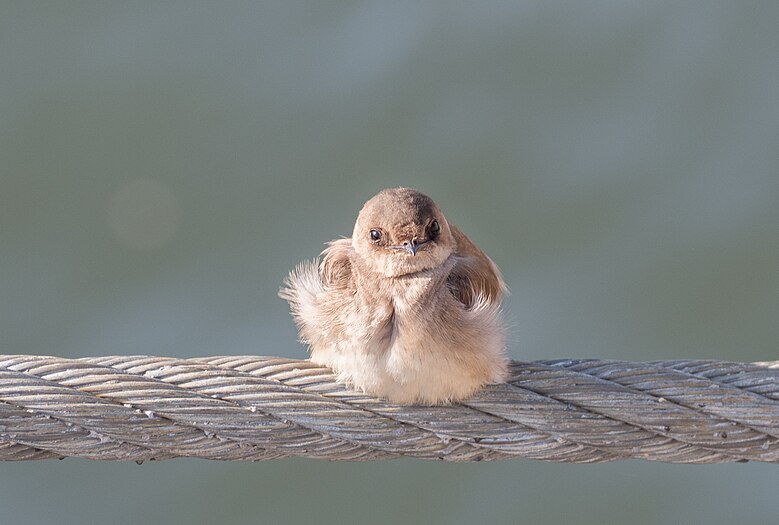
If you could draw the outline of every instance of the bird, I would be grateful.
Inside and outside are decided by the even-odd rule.
[[[415,189],[400,187],[383,190],[368,200],[358,214],[351,237],[330,241],[318,259],[303,262],[290,272],[278,296],[288,301],[302,343],[309,345],[311,362],[333,369],[337,381],[351,388],[396,404],[443,405],[463,401],[487,384],[506,381],[508,361],[505,352],[506,328],[501,308],[501,298],[507,291],[501,272],[494,262],[459,229],[448,221],[431,198]]]

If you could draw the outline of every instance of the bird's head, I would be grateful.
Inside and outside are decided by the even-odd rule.
[[[352,241],[355,251],[371,269],[388,277],[398,277],[441,266],[455,250],[455,242],[447,221],[432,199],[415,190],[406,188],[394,188],[384,190],[366,202],[358,216],[353,234]]]

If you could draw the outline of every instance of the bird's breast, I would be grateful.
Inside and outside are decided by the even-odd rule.
[[[440,333],[440,319],[448,317],[454,320],[458,315],[447,315],[446,310],[456,305],[445,287],[436,288],[423,280],[417,280],[394,285],[386,303],[391,308],[383,310],[382,315],[385,320],[383,327],[385,331],[382,338],[391,348],[400,345],[418,347],[434,343],[433,339]]]
[[[347,302],[345,310],[353,317],[354,323],[349,323],[356,331],[364,336],[355,338],[363,340],[366,352],[372,355],[392,354],[399,348],[417,348],[435,343],[436,336],[440,333],[439,321],[445,308],[455,303],[445,284],[446,272],[438,271],[427,271],[396,278],[390,278],[374,275],[360,275],[356,289],[356,297]]]

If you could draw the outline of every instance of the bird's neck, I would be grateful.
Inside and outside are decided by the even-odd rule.
[[[363,264],[359,264],[354,267],[357,283],[357,289],[383,302],[388,301],[397,309],[401,311],[417,310],[430,304],[441,292],[446,290],[446,281],[455,264],[455,257],[450,257],[440,266],[398,276],[386,276]]]

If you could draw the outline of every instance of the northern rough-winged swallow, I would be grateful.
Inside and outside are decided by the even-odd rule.
[[[334,370],[340,382],[396,403],[407,404],[439,404],[462,400],[487,383],[502,382],[506,377],[505,328],[500,309],[500,300],[505,288],[499,269],[464,233],[447,221],[431,198],[407,187],[383,190],[365,203],[357,218],[352,237],[331,241],[323,252],[321,261],[304,262],[289,274],[279,295],[289,302],[302,341],[310,346],[311,360]]]

